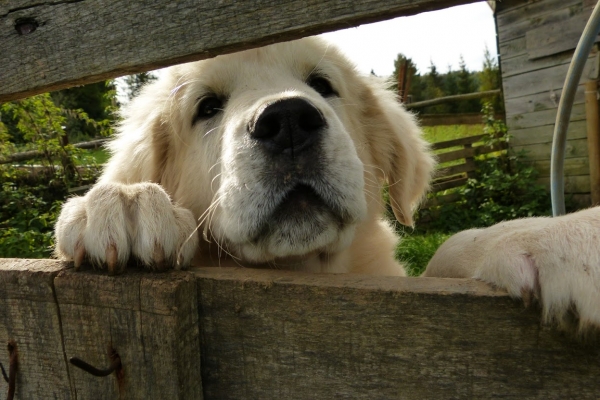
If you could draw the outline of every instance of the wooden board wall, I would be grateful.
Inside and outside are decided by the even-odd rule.
[[[511,147],[517,151],[524,151],[540,172],[540,182],[549,185],[549,160],[556,113],[568,67],[574,50],[595,2],[590,0],[545,0],[541,1],[507,0],[496,4],[496,18],[508,131],[512,136]],[[565,165],[566,177],[566,192],[583,196],[577,196],[584,204],[590,201],[587,195],[590,190],[589,172],[587,160],[585,100],[583,84],[588,80],[598,79],[599,61],[598,51],[595,47],[588,58],[576,96],[569,126]]]
[[[74,272],[67,263],[49,260],[20,260],[0,259],[0,341],[16,341],[19,355],[16,399],[203,399],[371,399],[475,398],[541,399],[556,398],[599,399],[599,347],[589,347],[540,323],[540,312],[534,308],[527,309],[504,293],[478,281],[459,279],[379,277],[350,274],[315,274],[243,268],[198,268],[183,272],[153,273],[134,270],[113,278],[84,267],[81,272]],[[108,365],[107,345],[118,351],[122,361],[122,375],[97,378],[72,366],[67,360],[75,355],[102,369]],[[7,352],[0,349],[0,360],[6,367]],[[0,395],[7,389],[2,381]]]

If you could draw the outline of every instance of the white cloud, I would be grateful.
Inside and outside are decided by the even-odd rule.
[[[323,34],[322,36],[342,49],[357,65],[362,72],[369,73],[372,69],[377,75],[384,76],[389,75],[394,71],[393,62],[399,52],[413,60],[422,74],[428,71],[430,62],[434,63],[440,72],[446,72],[449,64],[454,70],[458,69],[460,54],[464,59],[469,70],[478,70],[482,69],[484,50],[486,45],[492,54],[496,54],[496,36],[492,10],[485,1],[471,4],[370,24],[344,30]]]

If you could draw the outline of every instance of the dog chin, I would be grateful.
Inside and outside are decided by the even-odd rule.
[[[294,222],[290,222],[273,226],[271,232],[254,243],[247,243],[239,246],[240,255],[243,260],[253,263],[276,263],[291,259],[295,262],[301,262],[305,258],[320,254],[335,254],[350,246],[354,237],[356,224],[347,224],[340,227],[339,223],[332,216],[320,215],[315,219],[314,215],[295,226]]]

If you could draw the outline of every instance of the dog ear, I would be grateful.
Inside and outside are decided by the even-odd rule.
[[[375,82],[373,78],[368,78],[364,99],[364,112],[366,134],[369,139],[371,154],[375,164],[389,188],[390,202],[395,216],[400,223],[409,226],[413,226],[413,213],[428,189],[436,161],[430,151],[428,143],[422,138],[422,133],[413,115],[404,109],[393,92],[385,88],[383,84]]]
[[[173,123],[165,122],[171,99],[171,87],[163,82],[166,80],[160,80],[144,87],[139,95],[130,102],[121,112],[122,120],[117,129],[117,133],[108,146],[112,156],[105,168],[103,179],[115,182],[144,181],[162,184],[163,178],[166,168],[167,155],[170,150],[170,139],[173,135]]]

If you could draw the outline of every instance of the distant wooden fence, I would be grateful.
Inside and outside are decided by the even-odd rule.
[[[505,142],[500,142],[490,146],[483,143],[485,135],[481,134],[442,142],[434,143],[431,148],[436,152],[439,165],[433,180],[431,191],[433,193],[437,193],[465,185],[476,170],[475,157],[500,151],[506,150],[509,145]],[[427,202],[423,207],[426,208],[433,205],[455,201],[457,200],[457,196],[452,193],[447,195],[435,197]]]

